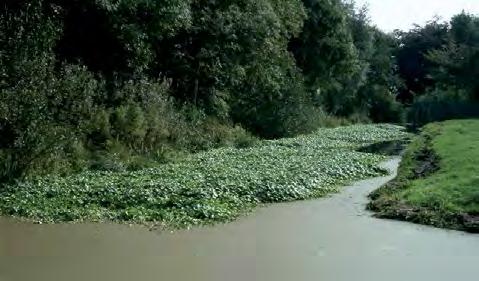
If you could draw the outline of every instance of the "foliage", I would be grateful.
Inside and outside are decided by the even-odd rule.
[[[249,0],[247,1],[194,1],[193,6],[193,26],[191,31],[179,35],[165,45],[175,47],[171,61],[160,62],[158,66],[165,73],[173,71],[171,78],[178,83],[174,85],[175,94],[179,99],[188,101],[205,109],[206,113],[225,119],[231,118],[235,123],[239,123],[261,136],[274,137],[294,134],[293,127],[286,124],[296,117],[298,109],[288,107],[303,103],[302,80],[295,66],[294,61],[286,50],[288,40],[299,32],[305,12],[299,2],[294,0],[282,1],[257,1]],[[277,124],[269,124],[270,120]],[[162,52],[171,52],[169,49]]]
[[[171,81],[164,79],[154,79],[146,77],[124,77],[117,75],[108,79],[99,73],[91,72],[95,67],[58,61],[66,54],[61,50],[62,41],[69,39],[62,35],[59,14],[74,12],[78,5],[89,5],[74,2],[67,12],[56,6],[44,6],[46,2],[40,1],[7,3],[12,7],[0,16],[2,29],[0,35],[0,131],[3,137],[0,144],[1,156],[0,182],[10,181],[34,174],[55,173],[66,174],[91,168],[119,170],[151,165],[155,161],[163,162],[183,152],[194,152],[221,146],[246,146],[255,142],[255,138],[240,127],[205,115],[202,110],[188,105],[179,105],[171,96]],[[107,10],[115,11],[120,8],[116,6]],[[68,22],[64,22],[67,26],[63,34],[68,31]],[[89,49],[80,45],[82,51]],[[81,59],[88,63],[87,57]]]
[[[479,101],[479,84],[476,78],[479,73],[479,69],[477,66],[479,62],[479,18],[464,13],[454,17],[451,21],[449,33],[448,43],[444,45],[441,49],[431,51],[426,56],[428,60],[439,66],[430,73],[440,88],[449,88],[453,87],[459,90],[463,90],[469,95],[469,99]]]
[[[402,106],[396,99],[401,83],[400,79],[396,73],[397,65],[394,58],[394,54],[397,48],[397,42],[390,34],[386,34],[374,28],[370,27],[366,11],[361,9],[360,13],[352,13],[351,24],[356,45],[359,51],[362,72],[354,84],[355,94],[349,106],[349,111],[365,115],[375,122],[387,122],[402,123],[404,118],[404,111]]]
[[[334,114],[338,109],[333,107],[337,104],[327,104],[328,99],[340,98],[340,93],[343,87],[342,82],[352,76],[357,71],[358,55],[352,37],[351,32],[348,28],[347,16],[345,8],[343,4],[340,0],[305,0],[303,1],[308,13],[308,18],[304,24],[303,30],[299,37],[291,41],[290,48],[296,59],[298,65],[305,75],[306,85],[311,91],[314,101],[318,104],[326,102],[326,106],[328,111]]]
[[[414,127],[420,127],[428,123],[453,119],[462,119],[475,118],[479,117],[479,103],[470,101],[468,92],[454,88],[450,88],[448,89],[437,89],[424,96],[418,98],[408,110],[408,119]]]
[[[22,176],[40,155],[54,153],[68,137],[68,133],[65,127],[53,122],[54,113],[49,110],[50,105],[50,99],[58,99],[66,92],[61,91],[61,83],[51,74],[55,63],[49,51],[53,48],[53,44],[58,34],[58,30],[53,21],[44,19],[41,13],[29,16],[25,13],[20,13],[0,17],[0,22],[2,29],[0,36],[0,45],[2,49],[0,56],[0,124],[2,159],[2,168],[0,174],[0,181]],[[77,89],[79,95],[82,90],[88,91],[88,84]]]
[[[479,86],[476,78],[478,69],[479,20],[476,16],[463,13],[453,17],[449,23],[441,23],[437,19],[422,27],[418,26],[411,31],[398,33],[400,44],[397,52],[398,70],[399,74],[404,80],[404,84],[401,88],[400,100],[413,105],[409,111],[409,121],[419,125],[434,121],[438,121],[455,118],[476,117]]]
[[[370,21],[365,7],[359,8],[352,2],[344,3],[340,1],[304,1],[309,17],[299,37],[291,41],[290,48],[295,56],[298,65],[304,73],[306,87],[313,99],[314,104],[321,107],[330,114],[347,118],[359,120],[372,120],[378,122],[401,122],[403,114],[400,104],[394,101],[399,87],[399,80],[395,73],[396,63],[393,56],[397,46],[395,39],[373,27]]]
[[[0,182],[5,189],[0,205],[5,213],[48,221],[80,220],[161,221],[169,225],[190,224],[229,220],[258,203],[302,199],[321,195],[344,181],[376,174],[378,157],[352,151],[363,144],[403,136],[397,127],[360,126],[320,131],[310,136],[301,136],[323,127],[334,127],[353,123],[404,122],[404,107],[397,99],[409,106],[408,119],[419,126],[430,121],[476,115],[479,86],[477,79],[479,24],[477,17],[462,13],[446,24],[435,20],[406,32],[386,34],[371,25],[366,8],[357,8],[353,1],[329,0],[74,0],[4,0],[0,9]],[[260,142],[257,136],[270,139],[293,137],[297,138]]]
[[[405,87],[402,88],[399,96],[402,101],[406,103],[410,103],[414,101],[414,96],[424,94],[428,87],[434,86],[434,82],[429,75],[430,71],[434,67],[434,63],[427,59],[428,52],[439,49],[446,44],[448,35],[448,24],[439,22],[437,19],[430,22],[423,27],[417,26],[413,29],[407,32],[398,31],[396,35],[400,43],[399,47],[396,54],[398,65],[398,72],[400,76],[404,81]]]
[[[367,9],[355,6],[354,1],[326,0],[243,0],[239,1],[179,0],[32,0],[7,0],[0,8],[0,118],[1,182],[36,174],[60,173],[65,174],[91,169],[131,170],[181,157],[185,154],[221,147],[247,146],[256,142],[256,137],[272,139],[310,133],[321,127],[354,123],[387,122],[400,123],[404,121],[404,106],[396,101],[397,97],[411,108],[409,116],[425,116],[424,109],[431,96],[449,104],[477,99],[478,88],[476,74],[478,20],[475,16],[464,14],[456,16],[449,24],[435,21],[407,32],[386,34],[373,26],[369,19]],[[461,93],[459,98],[448,93]]]
[[[0,214],[19,216],[45,222],[89,220],[98,221],[122,221],[142,223],[161,223],[167,226],[181,227],[199,224],[228,221],[260,203],[289,201],[321,196],[334,190],[337,186],[346,182],[385,173],[376,165],[384,158],[378,155],[356,152],[358,148],[376,142],[401,139],[406,136],[402,128],[390,125],[358,125],[333,129],[322,129],[314,134],[274,141],[264,141],[257,146],[246,149],[223,148],[191,155],[182,161],[133,172],[88,172],[66,177],[49,176],[7,187],[0,196]]]

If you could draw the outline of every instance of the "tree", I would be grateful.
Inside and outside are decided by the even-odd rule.
[[[287,44],[290,38],[299,33],[305,14],[302,4],[295,0],[280,1],[276,0],[209,1],[195,0],[192,7],[192,27],[169,40],[158,43],[157,54],[165,59],[157,61],[157,71],[172,79],[176,97],[181,100],[203,107],[208,114],[227,120],[232,116],[233,122],[239,122],[261,135],[276,136],[280,134],[271,132],[275,126],[259,125],[260,120],[269,119],[280,120],[269,115],[274,111],[258,109],[276,106],[282,111],[281,104],[276,102],[290,93],[284,87],[298,77],[296,67],[287,50]]]
[[[439,22],[437,18],[427,24],[423,27],[417,26],[413,29],[407,32],[400,31],[396,32],[399,42],[399,47],[396,55],[398,64],[398,70],[399,76],[403,79],[405,86],[399,93],[399,99],[404,103],[411,103],[416,95],[421,95],[425,93],[427,88],[434,86],[434,82],[430,76],[431,69],[435,67],[433,63],[425,57],[430,52],[441,48],[448,42],[448,24]]]
[[[479,83],[476,78],[479,76],[479,18],[468,14],[462,13],[454,17],[451,21],[449,38],[447,44],[440,49],[430,51],[425,57],[431,62],[438,66],[431,72],[431,76],[438,85],[438,87],[447,88],[454,88],[460,90],[465,90],[468,94],[469,98],[479,100]]]
[[[333,114],[341,110],[341,106],[337,99],[341,100],[341,93],[343,89],[343,81],[347,80],[353,75],[358,72],[358,56],[348,24],[347,19],[347,15],[345,7],[340,0],[302,0],[306,8],[308,17],[305,23],[301,34],[290,43],[290,49],[294,55],[298,66],[302,71],[305,77],[306,86],[312,94],[317,105],[323,105]]]

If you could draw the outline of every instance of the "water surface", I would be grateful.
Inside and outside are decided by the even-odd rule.
[[[275,205],[259,209],[254,214],[229,224],[172,233],[151,232],[144,228],[110,224],[36,225],[0,217],[0,281],[105,280],[180,280],[214,281],[219,280],[304,281],[379,280],[383,281],[396,280],[420,281],[435,280],[477,280],[479,259],[479,235],[438,229],[401,222],[375,219],[365,209],[367,194],[393,178],[393,175],[362,181],[346,188],[340,193],[324,199]],[[399,158],[384,164],[394,172],[399,162]]]

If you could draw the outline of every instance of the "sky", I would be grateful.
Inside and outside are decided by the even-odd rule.
[[[396,29],[407,30],[413,27],[414,23],[422,25],[436,16],[440,16],[444,20],[448,20],[454,15],[459,13],[463,10],[470,13],[479,14],[479,0],[356,0],[357,5],[361,6],[365,4],[369,3],[369,13],[374,24],[383,30],[388,32]]]

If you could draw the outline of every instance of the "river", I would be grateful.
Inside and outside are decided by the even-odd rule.
[[[125,280],[212,281],[220,280],[303,281],[379,280],[383,281],[478,280],[479,248],[479,235],[433,228],[401,222],[375,219],[365,209],[368,194],[394,177],[399,162],[397,158],[382,164],[393,172],[390,176],[361,181],[343,189],[341,193],[323,199],[274,205],[258,209],[251,215],[228,224],[174,232],[156,232],[139,227],[111,224],[79,224],[37,225],[0,217],[0,281],[110,280],[121,281]]]

